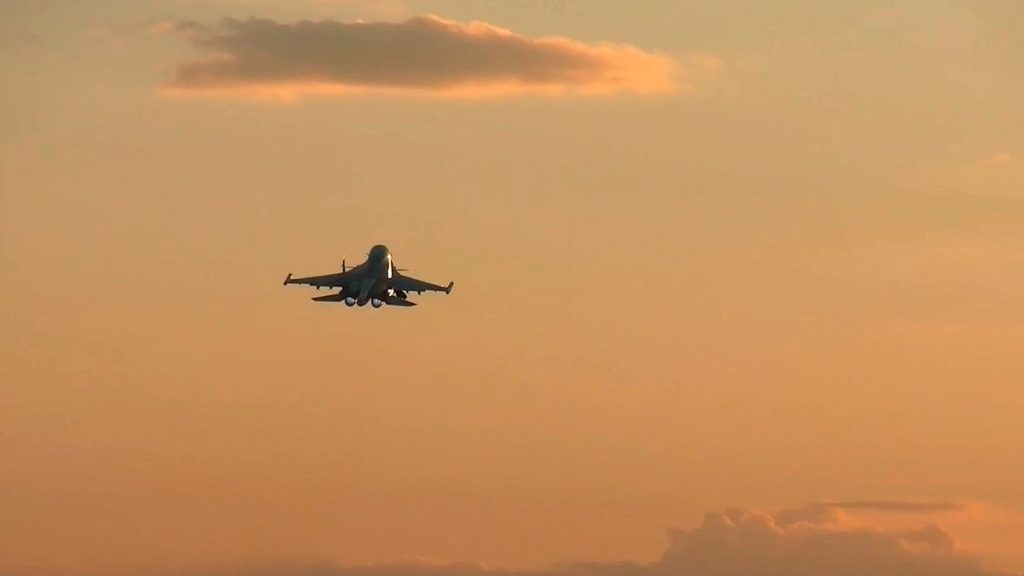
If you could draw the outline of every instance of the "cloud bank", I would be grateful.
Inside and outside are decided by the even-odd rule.
[[[983,568],[979,560],[961,551],[953,535],[933,522],[910,530],[888,532],[852,525],[833,507],[813,506],[807,508],[773,513],[735,509],[707,515],[701,525],[694,530],[670,532],[670,545],[660,560],[651,568],[654,574],[721,576],[925,576],[975,576],[1000,574]]]
[[[590,44],[559,37],[532,39],[483,22],[460,23],[431,16],[417,16],[402,22],[373,22],[303,21],[291,24],[265,19],[225,19],[213,26],[195,22],[178,23],[175,30],[187,35],[207,56],[177,64],[172,78],[164,87],[164,93],[182,95],[220,95],[267,99],[292,100],[307,96],[381,92],[455,98],[474,98],[529,94],[554,95],[583,95],[625,93],[652,94],[675,90],[677,66],[672,59],[627,45],[607,43]]]
[[[952,534],[935,523],[927,523],[914,529],[886,531],[859,525],[841,511],[845,508],[881,510],[891,512],[938,513],[952,509],[955,503],[875,502],[820,503],[770,512],[739,509],[707,514],[700,526],[687,530],[672,530],[669,534],[669,545],[659,559],[650,563],[577,563],[542,571],[513,571],[493,569],[478,564],[413,562],[345,567],[324,566],[259,568],[217,572],[222,576],[687,576],[1010,576],[1010,573],[986,568],[979,559],[963,551]]]
[[[836,501],[816,503],[812,505],[849,510],[861,510],[883,512],[918,513],[930,514],[931,513],[960,511],[963,507],[962,503],[943,501],[901,501],[879,500],[856,500],[854,501]]]

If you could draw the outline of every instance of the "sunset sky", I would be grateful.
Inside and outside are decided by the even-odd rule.
[[[1,0],[0,25],[0,573],[4,576],[252,575],[329,576],[576,574],[602,576],[1003,576],[1024,571],[1024,3],[997,1],[343,0]],[[417,278],[456,285],[452,294],[414,296],[419,307],[371,309],[311,302],[312,288],[280,285],[286,274],[326,274],[358,262],[379,242]]]

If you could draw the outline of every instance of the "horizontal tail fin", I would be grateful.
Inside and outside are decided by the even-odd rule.
[[[324,296],[310,298],[314,301],[329,302],[339,302],[345,300],[341,291],[335,294],[331,294]]]
[[[396,296],[392,296],[385,299],[384,302],[390,306],[410,307],[418,305],[416,303],[400,297]]]

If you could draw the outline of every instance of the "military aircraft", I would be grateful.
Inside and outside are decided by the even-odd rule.
[[[450,293],[455,283],[449,282],[447,286],[441,286],[400,274],[404,270],[396,268],[391,253],[385,245],[375,245],[370,251],[366,261],[348,269],[343,258],[341,273],[293,279],[291,273],[286,277],[284,284],[302,284],[314,286],[319,290],[321,287],[340,288],[339,293],[311,298],[315,301],[328,302],[343,302],[350,307],[355,305],[364,306],[368,301],[375,309],[385,305],[414,307],[416,303],[407,299],[408,293],[430,291]]]

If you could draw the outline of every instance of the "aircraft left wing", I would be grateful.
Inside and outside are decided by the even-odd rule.
[[[416,292],[421,293],[425,291],[430,291],[450,293],[455,283],[451,282],[446,286],[442,286],[403,275],[394,279],[392,283],[392,288],[405,292]]]
[[[318,287],[342,287],[353,279],[354,275],[355,269],[351,269],[347,271],[338,273],[317,276],[300,278],[292,278],[290,273],[286,279],[283,284],[304,284]]]

